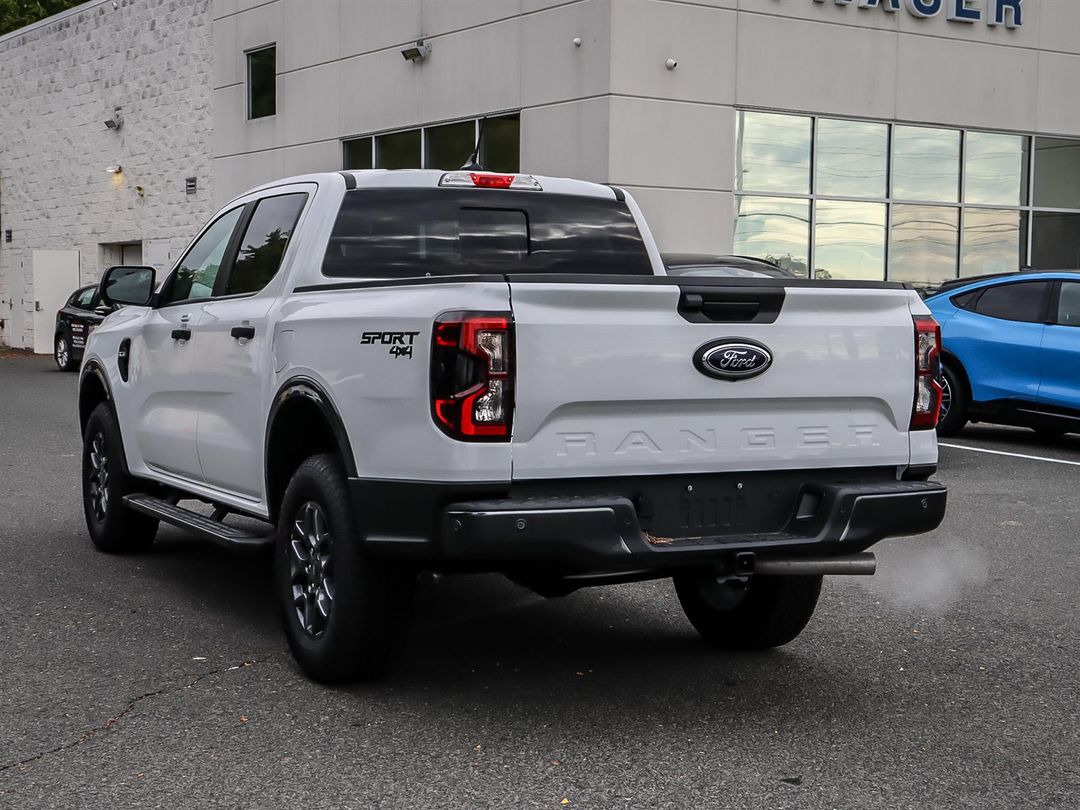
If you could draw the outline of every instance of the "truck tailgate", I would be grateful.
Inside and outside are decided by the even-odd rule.
[[[907,465],[914,379],[914,335],[909,291],[893,285],[822,286],[813,283],[693,278],[624,279],[605,281],[510,277],[511,299],[516,331],[517,387],[512,449],[514,480],[572,477]],[[760,375],[734,381],[707,376],[693,361],[702,346],[722,339],[760,344],[772,357],[772,364]]]

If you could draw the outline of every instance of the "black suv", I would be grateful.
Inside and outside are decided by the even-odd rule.
[[[57,312],[54,339],[54,358],[60,371],[73,371],[79,368],[87,339],[90,333],[104,318],[112,310],[101,305],[98,293],[98,284],[79,288],[68,299],[63,307]]]

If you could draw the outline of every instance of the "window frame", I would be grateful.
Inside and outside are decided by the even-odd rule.
[[[277,108],[277,73],[276,42],[265,44],[244,51],[245,67],[246,122],[261,121],[276,116]],[[251,57],[269,50],[274,50],[274,69],[272,78],[273,96],[273,112],[265,115],[253,116],[254,87],[252,80]]]

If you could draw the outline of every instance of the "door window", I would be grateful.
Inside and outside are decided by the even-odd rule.
[[[1048,287],[1047,282],[1025,282],[1004,284],[985,289],[976,305],[976,312],[981,315],[1006,320],[1037,323],[1043,321],[1045,312],[1045,297]]]
[[[264,198],[258,202],[240,244],[239,252],[233,264],[227,281],[226,294],[231,295],[256,292],[266,286],[278,271],[289,240],[307,198],[307,194],[300,193]]]
[[[163,299],[163,303],[210,298],[213,294],[214,286],[235,227],[243,210],[241,206],[229,211],[217,219],[190,248],[173,274]]]
[[[1072,282],[1064,282],[1061,286],[1057,323],[1061,325],[1080,326],[1080,283]]]
[[[90,287],[77,294],[73,302],[73,306],[82,309],[89,309],[92,307],[92,303],[94,296],[97,291],[97,287]]]

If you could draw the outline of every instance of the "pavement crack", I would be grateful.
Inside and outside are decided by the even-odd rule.
[[[148,700],[167,694],[184,691],[192,688],[208,678],[227,672],[252,667],[257,661],[253,659],[248,659],[236,665],[221,667],[192,676],[188,676],[180,683],[164,687],[144,693],[130,700],[125,708],[99,725],[86,731],[76,739],[55,747],[42,751],[18,761],[0,765],[0,774],[16,768],[21,770],[47,756],[67,751],[83,745],[101,734],[112,730],[127,716],[143,703]]]

